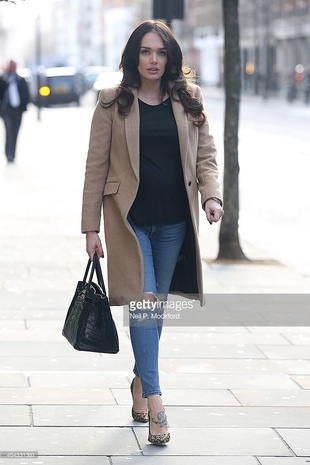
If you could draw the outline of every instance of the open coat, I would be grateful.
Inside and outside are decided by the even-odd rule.
[[[127,219],[128,213],[135,199],[139,184],[139,107],[136,89],[134,92],[134,101],[128,116],[124,117],[119,114],[115,105],[109,108],[103,108],[99,101],[95,109],[92,121],[83,195],[82,220],[82,232],[93,231],[100,231],[102,206],[107,255],[108,279],[108,292],[111,305],[123,305],[142,296],[143,288],[143,257],[138,241]],[[202,302],[203,289],[202,284],[202,271],[198,237],[199,205],[198,190],[202,207],[210,197],[222,198],[219,188],[215,146],[207,122],[201,127],[194,126],[192,117],[186,113],[181,103],[172,99],[172,107],[177,126],[184,180],[189,205],[188,226],[187,231],[171,285],[170,292],[198,298]],[[101,91],[100,100],[108,103],[115,97],[115,88]],[[193,84],[189,87],[194,96],[201,101],[202,97],[200,88]]]

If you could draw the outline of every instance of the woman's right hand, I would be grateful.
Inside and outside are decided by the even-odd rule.
[[[86,232],[86,250],[90,259],[92,260],[95,253],[96,253],[99,258],[104,257],[103,249],[102,246],[101,241],[97,232],[93,231],[90,231]]]

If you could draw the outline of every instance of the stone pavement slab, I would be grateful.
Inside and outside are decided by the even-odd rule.
[[[26,329],[25,321],[24,320],[20,320],[9,319],[2,321],[1,321],[0,325],[1,331],[8,331],[21,330]]]
[[[306,359],[304,360],[310,359],[310,346],[303,345],[301,346],[293,345],[295,346],[285,346],[287,347],[272,345],[274,346],[266,345],[258,345],[258,347],[265,356],[269,359]]]
[[[28,387],[29,383],[27,378],[24,374],[18,373],[0,373],[0,388],[7,387]]]
[[[298,407],[225,407],[220,406],[214,407],[173,407],[169,406],[169,422],[171,426],[180,427],[185,426],[193,428],[203,425],[209,428],[260,428],[291,427],[310,428],[310,408]]]
[[[310,429],[299,429],[277,429],[277,431],[297,456],[310,456]]]
[[[74,405],[34,405],[32,408],[33,420],[34,426],[80,426],[88,427],[95,426],[118,427],[132,427],[136,425],[131,418],[130,409],[124,406],[114,405],[112,406],[99,404],[86,406]]]
[[[43,373],[29,373],[29,382],[30,386],[39,388],[48,387],[51,389],[58,388],[77,388],[75,387],[93,389],[97,388],[101,389],[120,388],[129,388],[129,377],[121,373],[111,374],[113,373],[88,372],[87,374],[68,371],[70,372],[52,373],[47,372]]]
[[[132,457],[112,457],[112,465],[257,465],[257,461],[253,457],[235,456],[211,457],[206,456],[202,457],[196,456],[191,457],[189,456],[184,457],[180,456],[161,456],[158,455],[154,456]]]
[[[221,406],[211,407],[204,406],[200,407],[194,406],[172,406],[165,403],[169,418],[170,427],[181,428],[185,426],[192,429],[204,425],[209,428],[281,428],[310,428],[310,408],[296,407],[226,407]],[[75,405],[32,405],[33,422],[35,426],[138,426],[131,419],[129,406]],[[141,424],[140,427],[147,427]]]
[[[310,389],[310,376],[301,375],[299,376],[292,376],[292,380],[293,380],[304,389]]]
[[[225,289],[225,293],[238,293],[247,292],[264,294],[275,293],[290,293],[299,293],[309,292],[309,283],[301,276],[297,274],[293,275],[289,268],[279,265],[260,265],[252,266],[251,263],[238,263],[240,264],[213,262],[209,266],[209,271],[205,268],[204,279],[206,293],[217,292],[221,289]],[[213,279],[217,281],[217,288],[208,285],[208,275],[211,274]]]
[[[191,455],[219,456],[224,455],[264,455],[287,456],[293,455],[291,451],[281,439],[276,432],[268,428],[202,428],[171,428],[171,435],[173,439],[169,446],[159,448],[147,443],[147,436],[144,428],[133,428],[136,434],[144,455]]]
[[[24,357],[31,357],[42,356],[57,357],[61,356],[66,357],[76,357],[74,356],[83,357],[93,357],[93,354],[87,352],[83,352],[74,350],[66,340],[63,336],[60,341],[54,342],[37,341],[31,342],[0,342],[0,349],[1,357],[8,356],[13,357],[17,356]]]
[[[216,405],[239,406],[240,404],[228,390],[196,389],[164,389],[165,403],[168,405],[185,405],[189,406],[200,405]],[[131,395],[128,389],[112,389],[113,395],[119,405],[131,405],[132,401]]]
[[[174,457],[148,456],[137,456],[111,457],[95,456],[91,457],[87,456],[54,456],[50,457],[46,456],[40,456],[39,458],[33,459],[8,459],[0,458],[0,465],[146,465],[228,465],[258,465],[256,459],[252,457],[238,457],[234,456],[218,457],[186,457],[178,456]],[[301,462],[295,465],[303,465]],[[294,464],[287,463],[286,465],[294,465]]]
[[[87,428],[83,427],[79,428],[71,427],[65,428],[49,427],[51,428],[41,427],[30,428],[20,427],[17,429],[13,427],[1,427],[0,446],[0,451],[37,451],[39,455],[85,455],[92,456],[103,455],[107,456],[116,455],[133,455],[141,453],[137,444],[135,436],[130,428],[107,428],[91,427]]]
[[[12,342],[16,341],[23,342],[32,342],[36,343],[41,341],[44,342],[53,342],[62,341],[62,337],[58,331],[48,330],[42,331],[30,330],[25,327],[23,329],[17,330],[8,330],[4,331],[0,330],[0,340],[3,342]]]
[[[289,345],[293,343],[289,337],[285,337],[281,334],[269,333],[259,334],[240,331],[234,331],[233,328],[231,333],[224,332],[225,327],[221,333],[221,328],[218,329],[207,327],[203,333],[197,333],[193,330],[189,332],[182,332],[164,331],[161,337],[161,340],[165,345],[170,343],[179,344],[199,344],[206,343],[210,345],[215,345],[220,344],[221,346],[230,345],[234,345],[241,347],[248,345]],[[310,344],[310,336],[295,335],[295,337],[306,337],[305,344]]]
[[[83,356],[79,357],[75,356],[69,357],[45,357],[41,356],[35,357],[0,357],[0,370],[7,372],[30,372],[63,371],[68,372],[72,371],[81,372],[121,372],[131,374],[132,360],[131,354],[128,355],[128,359],[117,357],[119,358],[102,357],[98,354],[91,356]]]
[[[281,457],[283,458],[275,457],[259,457],[258,459],[260,464],[263,465],[308,465],[310,462],[310,455],[308,458],[294,457]]]
[[[29,406],[23,405],[0,405],[0,426],[30,426],[31,422],[30,414],[30,410]]]
[[[21,292],[13,289],[11,291],[4,289],[1,294],[1,307],[6,310],[11,309],[18,310],[22,309],[37,310],[41,311],[46,309],[51,310],[64,311],[64,317],[70,303],[70,299],[72,298],[75,287],[71,286],[65,291],[60,291],[57,289],[53,289],[47,296],[45,291],[38,289],[34,291],[26,290],[22,292],[22,300],[21,297]],[[2,256],[3,263],[7,263],[6,262]]]
[[[265,390],[258,390],[254,389],[252,390],[232,390],[232,392],[242,405],[247,406],[281,406],[310,407],[310,390],[285,390],[281,389]]]
[[[278,325],[276,326],[255,326],[247,327],[247,329],[250,333],[257,334],[266,334],[264,333],[274,334],[276,333],[281,335],[286,338],[290,337],[290,335],[300,335],[304,334],[306,335],[310,335],[310,326],[294,326],[282,325]]]
[[[93,457],[83,456],[65,456],[40,456],[37,458],[32,459],[26,458],[28,459],[0,458],[0,465],[112,465],[108,457],[100,456]]]
[[[162,345],[161,352],[161,357],[163,358],[167,357],[180,358],[194,358],[199,359],[212,358],[210,359],[221,358],[223,359],[228,358],[242,359],[243,358],[247,359],[251,358],[256,359],[263,359],[267,358],[260,349],[252,345],[240,347],[232,345],[209,345],[208,343],[192,344],[185,345],[174,343],[166,343]]]
[[[92,389],[66,388],[30,388],[5,388],[1,389],[1,404],[16,404],[14,405],[28,404],[32,405],[37,404],[84,404],[95,405],[100,404],[115,405],[115,400],[110,390],[108,389],[100,389],[96,388]]]
[[[1,458],[0,456],[0,465],[112,465],[108,457],[100,456],[91,457],[87,456],[57,456],[55,455],[50,457],[46,456],[40,456],[37,458],[31,459]]]
[[[163,372],[190,374],[195,373],[259,373],[288,374],[310,374],[310,361],[306,360],[258,360],[212,359],[196,359],[191,358],[187,359],[160,359],[160,365]]]
[[[219,374],[196,373],[189,376],[186,374],[163,373],[161,376],[161,382],[165,389],[179,388],[196,389],[199,385],[199,389],[255,389],[296,389],[298,386],[296,382],[300,384],[298,381],[299,377],[291,377],[285,374],[258,374],[236,373],[217,373]],[[303,375],[301,382],[307,384],[307,377]],[[310,382],[310,375],[309,378],[309,384]]]
[[[301,345],[309,346],[310,344],[310,334],[308,333],[304,333],[306,334],[290,334],[285,336],[288,342],[289,342],[294,345],[303,346]]]

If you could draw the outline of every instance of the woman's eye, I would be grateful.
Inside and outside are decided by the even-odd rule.
[[[160,51],[159,54],[161,56],[166,56],[166,51]]]
[[[141,53],[145,55],[146,55],[150,52],[147,50],[142,50]]]

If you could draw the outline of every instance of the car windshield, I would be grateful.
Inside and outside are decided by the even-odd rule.
[[[67,90],[72,88],[74,84],[74,81],[73,76],[54,76],[48,78],[49,84],[52,89],[61,88],[63,88],[63,90]]]

